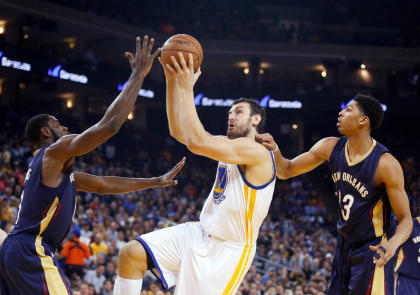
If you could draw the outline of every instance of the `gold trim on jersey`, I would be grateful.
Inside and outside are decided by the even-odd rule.
[[[353,162],[351,161],[348,152],[348,139],[345,145],[345,155],[348,166],[353,166],[359,163],[369,156],[372,151],[376,145],[376,140],[372,139],[373,140],[372,144],[367,152]]]
[[[35,157],[40,150],[41,149],[38,149],[33,152],[33,156]]]
[[[383,203],[381,199],[376,203],[376,204],[373,210],[372,215],[372,222],[374,226],[375,236],[378,237],[382,236],[384,232],[383,231]]]
[[[374,275],[372,284],[372,288],[370,294],[373,295],[386,294],[385,291],[385,268],[383,267],[379,267],[375,266]],[[383,235],[381,243],[387,241],[387,239],[386,235]]]
[[[418,217],[416,217],[417,222],[420,224],[420,216]]]
[[[396,294],[396,290],[398,279],[398,270],[400,267],[404,259],[404,252],[402,248],[401,247],[398,253],[396,264],[394,270],[394,294]]]
[[[35,243],[36,252],[41,262],[44,271],[45,277],[46,282],[49,294],[56,295],[69,294],[68,290],[58,269],[54,264],[53,260],[50,256],[45,254],[45,250],[42,244],[42,237],[37,235]]]
[[[255,205],[256,198],[257,192],[255,189],[251,188],[244,182],[245,208],[246,244],[244,247],[241,257],[237,266],[227,286],[222,294],[225,295],[231,295],[236,289],[241,281],[241,278],[245,275],[244,273],[250,257],[253,247],[253,235],[252,224],[253,212]]]
[[[41,222],[40,226],[40,230],[39,235],[41,235],[48,226],[56,211],[58,203],[59,203],[59,198],[56,196],[53,202],[53,203],[48,210],[48,211],[44,218]]]

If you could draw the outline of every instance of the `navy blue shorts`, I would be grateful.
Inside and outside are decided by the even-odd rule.
[[[393,294],[394,280],[393,269],[395,262],[395,256],[387,262],[386,266],[376,269],[372,259],[376,252],[369,249],[369,245],[378,245],[382,238],[377,238],[366,242],[358,243],[351,243],[346,240],[340,235],[338,235],[332,269],[330,286],[327,295],[371,295],[382,294],[389,295]]]
[[[413,295],[420,295],[420,280],[413,279],[402,275],[398,274],[396,285],[396,291],[395,295],[408,295],[406,294]]]
[[[42,241],[42,238],[26,234],[18,234],[20,235],[8,236],[0,248],[0,295],[17,295],[40,294],[63,295],[71,294],[71,289],[60,268],[56,260],[53,256],[54,251],[49,245]]]

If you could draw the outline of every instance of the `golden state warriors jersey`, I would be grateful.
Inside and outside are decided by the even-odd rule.
[[[236,165],[220,162],[218,164],[216,179],[212,190],[205,203],[200,216],[200,222],[206,231],[211,235],[222,240],[228,240],[246,244],[255,244],[261,224],[267,215],[271,203],[275,185],[276,174],[276,170],[273,153],[270,151],[273,164],[273,177],[267,184],[260,186],[254,186],[248,182],[240,167]]]

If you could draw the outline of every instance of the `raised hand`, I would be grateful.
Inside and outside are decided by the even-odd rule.
[[[171,59],[173,66],[169,64],[163,64],[161,59],[159,59],[164,69],[165,74],[167,81],[176,80],[179,87],[183,89],[192,90],[196,82],[201,74],[201,67],[194,73],[193,64],[193,57],[191,53],[188,56],[189,61],[187,66],[187,64],[182,53],[178,52],[179,57],[181,65],[177,62],[174,56],[171,56]]]
[[[178,184],[178,180],[174,180],[174,178],[180,171],[183,167],[185,163],[186,159],[184,156],[183,159],[174,166],[170,171],[163,175],[159,177],[159,182],[161,187],[165,187]]]
[[[159,47],[152,55],[151,53],[153,46],[154,42],[154,38],[150,38],[150,43],[147,35],[143,39],[143,43],[141,46],[140,37],[136,37],[136,51],[135,56],[130,52],[125,52],[125,56],[126,56],[129,62],[131,68],[134,75],[137,75],[143,78],[150,72],[153,62],[156,57],[160,52],[161,49]]]

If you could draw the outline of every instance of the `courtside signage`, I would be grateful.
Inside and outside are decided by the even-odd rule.
[[[138,95],[144,97],[150,98],[154,98],[155,96],[154,92],[153,90],[141,89],[140,90]],[[128,81],[127,82],[119,84],[118,87],[118,91],[122,91],[125,87]]]
[[[68,72],[62,68],[62,65],[58,65],[54,67],[50,67],[48,70],[48,76],[50,76],[58,78],[63,80],[67,80],[78,83],[87,84],[88,80],[88,78],[86,75],[73,73]]]
[[[31,71],[31,64],[24,62],[22,62],[17,60],[13,60],[5,56],[3,51],[0,51],[0,56],[1,60],[0,64],[4,67],[11,68],[19,70],[28,72]]]

